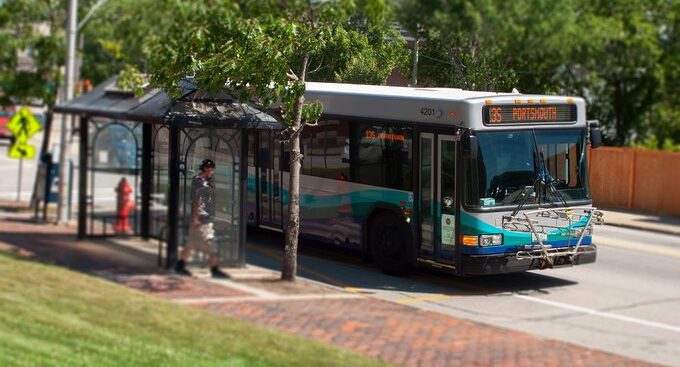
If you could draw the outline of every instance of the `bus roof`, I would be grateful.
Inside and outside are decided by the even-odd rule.
[[[573,103],[577,106],[578,118],[574,123],[585,125],[585,103],[583,99],[561,96],[527,95],[519,93],[505,93],[474,91],[450,88],[418,88],[351,84],[307,82],[305,97],[308,102],[318,101],[322,103],[326,117],[343,117],[391,121],[416,122],[452,126],[459,126],[476,129],[485,129],[490,128],[482,123],[482,108],[488,104],[506,105],[520,103],[530,103],[535,100],[545,104],[560,104]],[[525,124],[517,128],[528,128],[537,124]],[[550,123],[549,126],[558,126],[563,124]]]
[[[419,99],[423,100],[428,99],[455,101],[476,98],[487,98],[499,96],[516,95],[520,95],[517,93],[504,93],[475,91],[471,91],[455,88],[421,88],[369,85],[307,82],[306,85],[307,92],[312,94],[327,95],[348,95],[398,98]]]

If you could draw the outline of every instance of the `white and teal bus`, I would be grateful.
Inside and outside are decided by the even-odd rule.
[[[323,102],[324,112],[318,126],[306,127],[302,135],[303,161],[301,175],[301,237],[365,252],[387,273],[402,274],[416,266],[434,266],[462,275],[496,274],[590,263],[596,261],[596,246],[592,242],[592,226],[602,221],[601,214],[592,207],[587,174],[587,148],[592,134],[593,146],[600,140],[599,128],[588,129],[583,98],[469,91],[459,89],[394,87],[320,83],[307,83],[306,100]],[[250,225],[279,230],[284,229],[287,197],[287,153],[274,132],[261,131],[250,134],[249,181],[247,214]]]

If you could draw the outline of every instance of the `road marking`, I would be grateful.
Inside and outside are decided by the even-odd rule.
[[[528,301],[542,304],[586,314],[632,323],[649,327],[680,333],[680,326],[671,325],[597,310],[579,306],[513,293],[514,297]],[[414,298],[405,298],[394,301],[395,303],[408,304],[449,299],[454,298],[456,295],[448,294],[435,294],[427,296]],[[326,275],[298,265],[299,269],[314,275],[332,284],[337,285],[351,291],[358,289]],[[666,251],[673,253],[673,249],[669,249],[651,245],[650,246],[627,243],[620,241],[615,241],[626,244],[621,246],[631,245],[635,247],[625,247],[636,250],[647,252],[664,250],[664,254],[670,254]],[[496,293],[501,292],[496,289],[466,284],[462,283],[467,288],[473,290],[472,294],[479,293],[479,294]],[[255,250],[264,254],[275,258],[282,259],[282,256],[273,251],[253,246],[250,247]],[[680,250],[677,254],[669,255],[680,257]],[[607,245],[609,241],[599,241]]]
[[[434,294],[434,295],[412,298],[405,298],[395,301],[396,303],[405,304],[409,304],[423,302],[440,300],[447,299],[455,297],[455,295],[447,294]]]
[[[680,327],[632,317],[606,312],[596,310],[584,307],[538,298],[514,293],[513,296],[527,301],[538,303],[586,314],[637,324],[654,328],[666,330],[680,333]]]
[[[372,292],[369,292],[359,288],[348,286],[349,287],[344,287],[344,290],[351,293],[364,294],[372,294]]]
[[[594,243],[603,245],[613,247],[643,252],[665,256],[680,258],[680,249],[670,248],[662,246],[647,244],[640,244],[626,241],[611,239],[605,239],[601,237],[596,237]]]
[[[680,333],[680,326],[675,326],[628,316],[600,311],[588,308],[529,296],[513,293],[513,296],[528,301],[538,303],[577,312],[584,314],[592,315],[636,324],[654,328],[666,330]],[[395,301],[396,303],[405,304],[409,304],[450,299],[456,295],[446,294],[432,294],[434,295],[414,298],[406,298]]]

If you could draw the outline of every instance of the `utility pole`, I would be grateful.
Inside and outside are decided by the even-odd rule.
[[[418,71],[420,40],[420,35],[423,30],[422,24],[417,23],[415,29],[415,33],[413,37],[413,58],[411,87],[418,87]]]
[[[413,61],[412,76],[411,87],[417,87],[418,73],[419,50],[419,35],[416,31],[416,35],[414,38]]]
[[[58,199],[57,224],[64,225],[68,223],[69,210],[68,179],[67,163],[70,157],[70,149],[69,144],[72,125],[72,116],[64,114],[62,116],[59,159],[59,182]],[[65,89],[63,95],[62,103],[73,99],[74,95],[74,88],[75,80],[74,76],[76,56],[77,22],[77,9],[78,5],[77,0],[69,0],[68,4],[67,27],[66,31],[67,43],[67,47],[65,67]]]

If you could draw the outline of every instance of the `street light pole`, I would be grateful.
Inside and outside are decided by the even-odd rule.
[[[69,220],[68,182],[67,162],[69,158],[69,142],[71,133],[72,121],[72,117],[62,114],[59,160],[59,181],[58,200],[57,223],[62,225],[67,224]],[[70,101],[74,96],[74,87],[75,81],[74,74],[75,70],[77,29],[77,10],[78,4],[77,0],[69,0],[68,4],[67,27],[66,31],[67,43],[67,47],[65,67],[65,87],[62,102]]]

